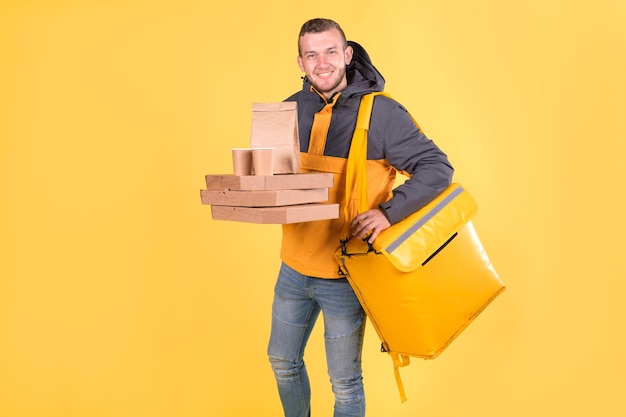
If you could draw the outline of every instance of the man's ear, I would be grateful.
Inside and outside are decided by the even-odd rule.
[[[306,72],[305,71],[302,58],[299,54],[297,58],[298,65],[302,72]]]
[[[345,64],[348,65],[349,65],[352,60],[353,54],[353,49],[351,46],[347,46],[344,53],[345,57]]]

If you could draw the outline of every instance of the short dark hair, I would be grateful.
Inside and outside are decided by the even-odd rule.
[[[344,49],[347,47],[347,40],[344,32],[338,23],[330,19],[320,18],[314,18],[304,23],[301,28],[298,39],[298,51],[301,55],[299,40],[301,37],[308,33],[319,33],[327,31],[333,29],[337,29],[341,35],[342,39],[343,39]]]

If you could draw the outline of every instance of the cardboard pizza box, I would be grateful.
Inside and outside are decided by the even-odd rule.
[[[335,219],[339,217],[339,204],[305,204],[303,205],[298,205],[275,207],[254,208],[248,207],[224,206],[211,206],[213,219],[265,224],[287,224],[320,220]]]
[[[329,193],[328,188],[318,188],[314,189],[307,189],[250,191],[214,190],[201,190],[201,199],[203,204],[226,206],[269,207],[272,206],[283,206],[310,203],[315,203],[327,201],[329,197]]]
[[[258,176],[252,175],[248,176],[226,175],[206,175],[205,179],[207,190],[247,190],[251,191],[270,190],[306,189],[325,188],[333,187],[334,177],[332,173],[298,173],[296,174],[287,174],[264,176]]]

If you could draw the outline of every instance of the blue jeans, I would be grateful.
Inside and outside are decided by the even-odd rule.
[[[361,355],[366,318],[364,312],[355,294],[346,279],[322,279],[302,275],[283,263],[280,270],[276,285],[272,310],[272,326],[268,352],[271,365],[274,372],[285,417],[310,417],[310,387],[306,367],[303,359],[305,347],[320,311],[323,313],[325,345],[328,371],[335,398],[334,417],[363,417],[365,413],[365,400],[362,380]]]

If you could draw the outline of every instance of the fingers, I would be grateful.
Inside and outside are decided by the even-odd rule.
[[[357,215],[351,224],[352,235],[357,236],[362,239],[367,239],[369,243],[373,243],[382,230],[387,228],[391,225],[380,209],[374,209]]]
[[[356,217],[352,224],[352,235],[364,239],[369,233],[375,231],[376,225],[372,218],[365,218],[357,220]]]

